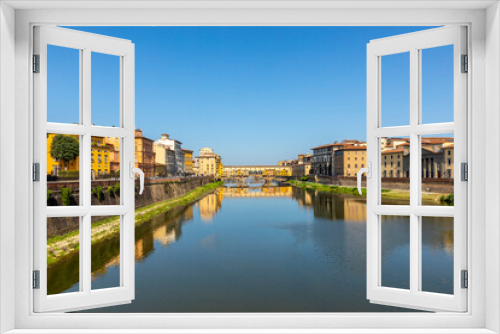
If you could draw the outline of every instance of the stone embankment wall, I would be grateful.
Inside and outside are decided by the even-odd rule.
[[[214,181],[214,177],[191,177],[189,178],[183,178],[163,180],[161,179],[148,180],[144,187],[144,191],[142,195],[136,195],[135,208],[147,206],[151,204],[180,197],[194,189]],[[63,235],[72,231],[78,230],[79,226],[78,219],[66,217],[59,217],[55,218],[50,218],[47,224],[47,237],[50,238],[59,235]],[[92,205],[120,205],[120,195],[114,195],[109,196],[107,192],[107,186],[99,184],[103,189],[104,197],[100,202],[94,194],[91,201]],[[51,205],[62,206],[61,193],[55,188],[50,188],[53,193],[52,198]],[[73,189],[73,196],[74,203],[79,203],[79,198],[78,189]],[[98,217],[96,216],[91,218],[93,222],[101,220],[106,217]],[[93,182],[92,187],[98,186]],[[112,184],[107,185],[112,187]],[[58,186],[59,190],[62,187]]]
[[[454,192],[454,181],[451,179],[422,179],[422,191],[424,192],[450,194]],[[340,177],[320,176],[314,175],[316,176],[309,176],[311,181],[346,187],[357,187],[357,177]],[[384,178],[382,181],[382,189],[409,190],[410,179],[406,178]],[[363,175],[362,182],[362,187],[366,187],[366,179]]]

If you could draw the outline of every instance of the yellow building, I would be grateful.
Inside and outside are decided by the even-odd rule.
[[[156,176],[167,176],[167,155],[166,153],[167,149],[166,145],[161,144],[157,143],[153,143],[153,150],[155,154],[155,170]]]
[[[381,151],[382,158],[381,167],[381,174],[383,178],[400,178],[405,177],[404,172],[403,166],[403,162],[404,150],[402,149],[397,149],[393,150]]]
[[[221,157],[218,154],[214,153],[212,149],[208,148],[204,148],[200,150],[200,156],[197,157],[198,161],[198,175],[209,175],[218,176],[222,175],[223,171],[223,166],[221,161]]]
[[[181,149],[184,154],[184,171],[186,175],[192,175],[194,174],[193,169],[193,151],[185,149]]]
[[[221,161],[221,157],[218,155],[216,155],[216,165],[217,175],[220,176],[223,174],[223,165]]]
[[[360,168],[366,167],[366,146],[350,146],[346,145],[341,149],[335,151],[334,160],[334,175],[337,176],[356,176],[356,175]]]
[[[91,161],[92,179],[94,179],[98,176],[102,176],[109,175],[111,170],[110,153],[113,149],[112,145],[107,144],[104,137],[91,137]],[[75,171],[79,170],[79,157],[78,157],[67,163],[56,160],[50,155],[51,145],[56,134],[47,134],[47,174],[54,176],[58,176],[60,171]],[[73,135],[74,138],[79,139],[79,136]],[[78,176],[74,177],[78,179]]]
[[[114,137],[105,137],[104,139],[104,143],[109,145],[110,149],[109,155],[110,163],[110,168],[111,172],[119,171],[120,169],[120,138]]]
[[[47,137],[47,175],[58,176],[60,170],[74,171],[79,170],[79,157],[67,163],[63,161],[57,160],[52,157],[50,153],[52,144],[54,137],[58,134],[48,134]],[[71,136],[78,140],[80,136],[75,135]]]
[[[104,137],[91,137],[91,159],[92,179],[98,178],[100,176],[105,175],[109,175],[111,169],[110,157],[110,153],[112,145],[109,145],[105,143]]]
[[[454,179],[454,145],[453,143],[451,144],[446,144],[443,146],[444,156],[444,178]]]

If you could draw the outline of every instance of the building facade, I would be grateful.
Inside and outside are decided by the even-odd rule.
[[[423,137],[421,140],[421,167],[423,179],[440,179],[445,178],[452,179],[454,174],[454,139],[451,137]],[[389,178],[410,178],[410,142],[409,138],[381,138],[382,158],[382,177]]]
[[[387,150],[381,152],[382,159],[381,164],[381,178],[398,178],[409,177],[406,172],[410,172],[404,170],[404,149],[396,149],[394,150]]]
[[[166,151],[168,148],[164,145],[156,143],[153,143],[153,149],[155,153],[155,175],[159,177],[163,177],[168,176],[167,171],[167,156]]]
[[[180,141],[170,138],[168,134],[162,134],[161,138],[155,141],[156,143],[166,145],[169,149],[173,151],[175,156],[174,161],[174,175],[179,176],[185,176],[184,157],[184,153],[182,150],[182,144]]]
[[[56,177],[64,176],[60,174],[67,174],[68,176],[67,178],[73,178],[78,179],[79,177],[79,157],[74,158],[70,161],[63,161],[59,159],[55,159],[51,154],[51,147],[56,134],[47,134],[47,175],[52,177],[53,176],[58,176]],[[78,140],[80,137],[75,135],[70,137],[72,137]],[[61,173],[61,171],[73,171],[70,173]],[[69,175],[73,175],[70,177],[69,176]]]
[[[447,143],[443,145],[444,161],[444,173],[445,171],[444,177],[449,179],[453,179],[454,177],[454,144],[452,143]]]
[[[192,175],[194,174],[193,169],[193,151],[185,149],[182,149],[182,150],[184,154],[184,169],[185,175]]]
[[[112,150],[112,145],[106,144],[105,141],[105,137],[95,137],[95,136],[91,138],[91,159],[92,179],[106,178],[110,177],[111,166],[110,159],[110,153]]]
[[[155,176],[156,163],[155,154],[153,147],[153,140],[150,139],[143,136],[142,130],[135,130],[135,166],[143,171],[146,177],[150,178]]]
[[[211,149],[207,147],[200,149],[200,154],[197,158],[198,166],[198,175],[208,175],[219,176],[223,175],[223,166],[221,161],[221,157],[217,154]]]
[[[334,176],[349,177],[356,176],[356,175],[360,168],[366,167],[366,146],[360,146],[346,145],[341,148],[335,151],[334,164]]]
[[[312,167],[314,175],[320,175],[331,176],[333,172],[333,158],[334,144],[328,144],[326,145],[318,146],[310,149],[313,151],[313,160]]]
[[[119,172],[120,168],[120,152],[121,142],[120,138],[112,137],[105,137],[104,139],[104,143],[108,145],[110,149],[109,155],[110,161],[110,169],[112,175],[115,171],[115,174]]]
[[[313,174],[313,156],[309,154],[299,154],[296,160],[293,160],[291,165],[292,167],[292,176],[302,177],[303,176],[307,176]]]
[[[111,158],[114,151],[113,145],[106,142],[106,137],[91,136],[91,175],[93,180],[98,179],[105,179],[115,177],[117,169],[112,170]],[[47,134],[47,174],[51,176],[56,176],[61,179],[79,179],[80,168],[79,163],[79,156],[68,162],[56,159],[52,157],[51,150],[52,143],[57,134]],[[78,140],[80,136],[72,135],[70,136]],[[119,170],[119,163],[118,165],[118,172]]]

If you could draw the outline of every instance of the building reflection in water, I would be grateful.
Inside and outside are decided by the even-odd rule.
[[[193,205],[182,208],[177,208],[153,218],[151,221],[136,228],[136,232],[135,255],[136,261],[143,261],[154,251],[155,243],[156,242],[165,247],[180,239],[182,232],[181,228],[183,224],[187,223],[193,219]]]
[[[286,197],[293,199],[303,209],[311,212],[314,218],[303,224],[289,227],[289,231],[299,240],[310,239],[318,250],[322,253],[322,257],[339,275],[347,272],[361,274],[366,270],[366,206],[364,197],[326,193],[293,187],[235,187],[218,189],[213,193],[207,195],[195,204],[176,208],[136,227],[135,257],[137,262],[143,262],[155,252],[155,247],[168,247],[181,238],[184,224],[189,224],[198,213],[194,208],[198,207],[200,222],[205,223],[214,221],[221,209],[223,200],[233,198]],[[428,218],[423,221],[422,235],[423,253],[426,257],[423,263],[424,275],[439,264],[432,264],[432,252],[444,251],[453,257],[453,219],[444,219],[440,218]],[[117,247],[110,246],[114,239],[92,245],[92,253],[103,254],[101,264],[95,267],[93,261],[93,279],[106,274],[109,268],[119,267],[119,237]],[[408,238],[401,237],[398,233],[408,234],[407,228],[402,228],[399,220],[394,217],[385,220],[386,230],[394,235],[384,248],[383,259],[389,259],[402,249],[407,248]],[[55,294],[70,288],[78,281],[78,255],[73,260],[56,265],[53,273],[71,270],[68,266],[74,267],[75,274],[71,276],[76,278],[63,282],[55,280],[52,287]],[[202,242],[204,247],[210,247],[215,241],[212,236]],[[270,219],[280,223],[281,215]]]
[[[316,218],[320,218],[332,220],[342,220],[348,222],[366,222],[366,201],[364,197],[357,197],[342,195],[325,193],[318,191],[313,191],[300,188],[292,188],[293,197],[299,204],[301,206],[308,209],[311,208],[314,210],[314,215]]]
[[[219,192],[215,192],[207,195],[198,201],[196,204],[200,213],[200,217],[202,222],[207,223],[211,223],[214,217],[221,207],[222,200],[223,196]]]

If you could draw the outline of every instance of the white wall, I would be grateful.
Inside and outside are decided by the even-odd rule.
[[[15,152],[13,139],[15,135],[15,106],[14,102],[15,88],[14,82],[15,58],[15,11],[9,6],[4,3],[0,3],[0,122],[0,239],[0,254],[13,254],[14,246],[14,225],[15,219],[14,202],[15,184],[14,169]],[[12,256],[7,258],[0,257],[0,299],[0,333],[14,328],[14,303],[15,299],[14,288],[15,284],[14,277],[14,260]]]
[[[486,306],[486,328],[500,333],[500,325],[499,321],[500,307],[499,303],[500,297],[500,246],[498,242],[500,231],[500,209],[499,205],[500,176],[498,170],[500,163],[500,68],[499,60],[500,54],[500,21],[499,4],[497,3],[487,8],[486,19],[486,71],[486,127],[486,137],[488,138],[486,160],[485,167],[488,180],[485,185],[486,199],[486,254],[496,254],[496,265],[487,264],[486,269]]]

